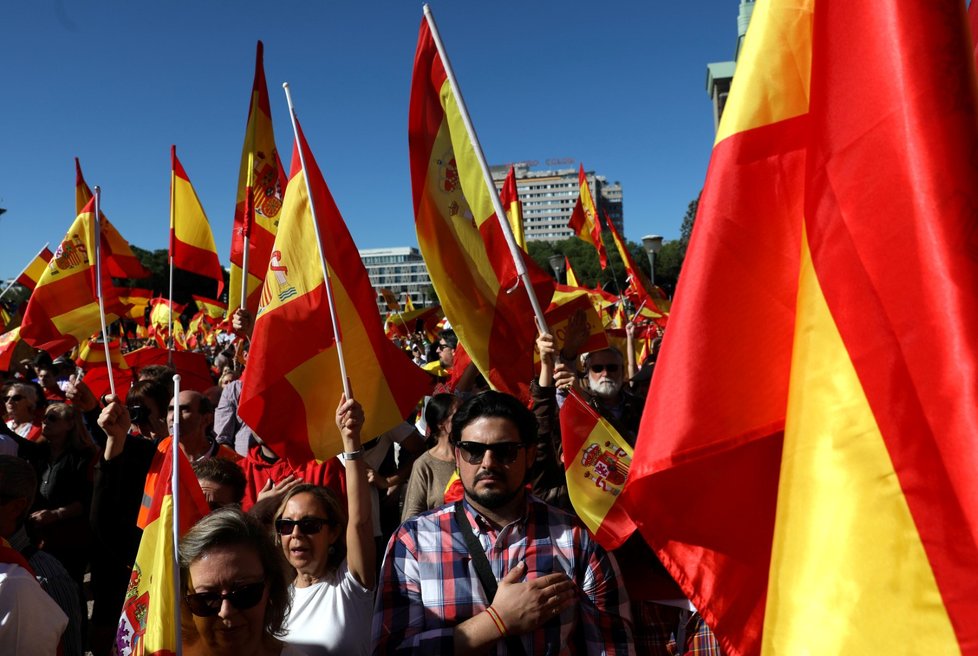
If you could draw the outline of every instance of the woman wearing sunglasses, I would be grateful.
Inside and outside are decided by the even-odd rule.
[[[36,409],[38,398],[37,390],[34,386],[21,383],[15,383],[8,386],[4,392],[4,397],[6,416],[6,422],[9,429],[18,435],[32,441],[36,441],[40,437],[41,429],[36,416]]]
[[[284,498],[276,517],[275,528],[283,553],[295,572],[292,606],[285,624],[285,640],[309,654],[368,654],[373,607],[373,590],[375,583],[375,552],[369,488],[360,440],[363,412],[359,404],[344,397],[337,411],[336,420],[344,445],[343,460],[346,472],[348,507],[328,488],[305,484],[291,489]]]
[[[180,541],[179,555],[183,590],[183,645],[185,654],[213,656],[298,656],[305,653],[282,642],[283,624],[289,605],[288,574],[281,553],[261,523],[236,508],[226,507],[214,511],[199,521]]]

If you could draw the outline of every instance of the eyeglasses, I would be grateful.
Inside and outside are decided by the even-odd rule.
[[[515,461],[520,449],[524,448],[526,445],[520,442],[508,442],[489,444],[467,441],[460,441],[455,444],[460,450],[465,461],[471,464],[481,464],[487,451],[493,452],[493,458],[503,464],[510,464]]]
[[[212,617],[219,613],[224,600],[227,600],[236,610],[246,610],[252,608],[261,601],[265,588],[265,580],[244,585],[225,593],[215,592],[208,592],[194,593],[185,595],[185,600],[192,614],[199,617]]]
[[[622,367],[618,364],[612,363],[610,364],[593,364],[589,366],[591,372],[599,374],[605,371],[610,374],[615,374],[619,372]]]
[[[338,523],[329,519],[313,517],[306,517],[298,520],[288,519],[279,519],[275,520],[275,524],[276,532],[280,535],[289,535],[293,533],[295,527],[298,526],[300,533],[307,535],[312,535],[317,534],[322,530],[323,526],[334,526]]]
[[[24,399],[24,396],[19,394],[15,394],[6,397],[6,402],[17,402]]]
[[[450,348],[449,344],[443,343],[439,343],[436,350],[440,351],[446,349]]]

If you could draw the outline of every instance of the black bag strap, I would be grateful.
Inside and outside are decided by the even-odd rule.
[[[473,532],[464,510],[462,501],[457,501],[454,506],[455,519],[458,524],[472,560],[473,565],[485,592],[488,603],[491,604],[498,589],[498,583],[492,571],[487,557],[480,542]],[[526,652],[518,636],[508,635],[505,639],[508,653],[518,656],[525,656]]]

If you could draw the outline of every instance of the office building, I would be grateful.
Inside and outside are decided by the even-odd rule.
[[[388,311],[386,304],[380,296],[380,288],[386,288],[394,292],[403,308],[406,294],[410,296],[414,305],[418,308],[428,304],[428,292],[431,282],[426,265],[418,249],[413,247],[361,249],[359,253],[367,271],[371,283],[377,292],[377,304],[382,314]]]
[[[741,0],[738,15],[738,36],[734,54],[734,61],[718,62],[707,64],[707,72],[706,89],[712,101],[714,113],[714,127],[717,132],[735,71],[736,63],[748,28],[755,4],[754,0]]]

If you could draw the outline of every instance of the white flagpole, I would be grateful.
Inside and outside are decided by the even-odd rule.
[[[27,270],[33,263],[49,245],[49,242],[46,242],[42,248],[38,252],[36,256],[30,260],[30,261],[18,275],[14,278],[11,281],[4,289],[0,294],[0,300],[7,292]]]
[[[180,426],[180,416],[179,403],[181,376],[178,374],[173,376],[174,390],[173,402],[174,406],[173,433],[171,441],[172,455],[171,487],[172,509],[172,522],[174,589],[174,624],[176,635],[175,647],[177,656],[181,656],[182,652],[181,619],[181,600],[180,571],[178,549],[179,542],[180,508],[179,465],[180,446],[179,442]]]
[[[171,158],[171,186],[170,209],[170,225],[169,256],[168,260],[169,264],[169,322],[168,329],[169,333],[167,341],[168,349],[168,363],[172,368],[173,334],[173,299],[174,277],[174,261],[175,237],[174,233],[175,191],[175,176],[174,165]],[[171,146],[171,157],[175,159],[175,146]]]
[[[101,192],[100,187],[96,185],[94,189],[95,232],[95,259],[96,279],[95,290],[100,312],[101,332],[105,355],[111,395],[116,395],[116,390],[112,366],[102,287],[103,283],[101,267],[101,246],[100,242],[101,232],[100,222],[101,224],[100,200]]]
[[[327,296],[333,331],[337,350],[337,354],[344,391],[347,399],[353,399],[352,393],[348,379],[343,351],[340,329],[336,312],[331,280],[322,245],[322,237],[320,233],[315,204],[310,184],[302,147],[298,150],[314,227]],[[287,100],[296,143],[299,143],[299,134],[296,116],[292,101],[288,83],[283,83],[283,87]]]
[[[444,68],[472,146],[481,168],[486,186],[487,186],[497,219],[508,246],[520,279],[523,283],[533,309],[538,329],[542,332],[550,332],[538,299],[529,279],[527,271],[514,237],[489,169],[485,156],[472,123],[446,51],[442,42],[432,13],[428,4],[423,4],[423,11]]]
[[[243,238],[244,249],[242,259],[241,290],[239,307],[243,310],[247,310],[248,282],[248,271],[249,255],[250,235],[246,233]],[[248,228],[250,232],[251,227]],[[252,221],[254,220],[252,216]]]

